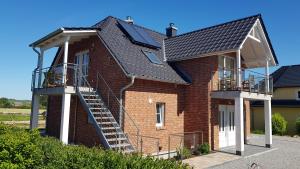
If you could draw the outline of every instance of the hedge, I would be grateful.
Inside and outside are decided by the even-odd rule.
[[[88,148],[84,146],[64,145],[61,142],[54,138],[48,137],[41,137],[38,130],[30,131],[19,128],[10,127],[0,124],[0,168],[19,169],[31,168],[44,169],[65,169],[69,168],[76,169],[83,168],[90,169],[95,168],[104,169],[108,168],[113,169],[120,169],[118,168],[127,169],[131,168],[146,169],[156,169],[173,168],[186,169],[190,167],[177,161],[164,160],[151,157],[142,157],[141,155],[135,154],[127,155],[110,150],[105,150],[98,147]]]

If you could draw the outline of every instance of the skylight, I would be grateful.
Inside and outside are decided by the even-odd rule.
[[[149,51],[144,51],[143,49],[143,52],[152,63],[157,64],[162,64],[162,63],[157,56],[153,53]]]

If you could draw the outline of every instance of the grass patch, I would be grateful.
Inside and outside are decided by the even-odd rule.
[[[0,121],[28,121],[30,120],[30,116],[29,115],[15,114],[0,114]],[[44,120],[42,116],[39,116],[39,120]]]
[[[253,130],[252,133],[255,134],[264,134],[266,133],[262,130]]]
[[[10,108],[0,108],[0,113],[3,113],[7,114],[5,113],[12,114],[29,114],[31,113],[31,109],[26,109]],[[41,113],[47,110],[43,109],[40,109],[39,112]]]

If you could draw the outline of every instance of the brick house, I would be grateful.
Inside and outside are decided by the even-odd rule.
[[[269,66],[277,65],[278,63],[263,22],[261,15],[255,15],[187,33],[176,35],[178,29],[172,24],[166,28],[166,35],[135,24],[130,17],[124,20],[109,16],[91,27],[77,27],[61,28],[49,34],[30,45],[38,55],[38,67],[33,71],[31,128],[37,127],[37,118],[40,95],[48,95],[48,105],[46,123],[46,131],[48,135],[57,137],[66,144],[70,143],[81,144],[92,146],[100,144],[106,148],[117,149],[128,152],[137,151],[144,149],[149,152],[153,150],[153,142],[145,139],[159,140],[159,153],[175,148],[168,139],[173,133],[181,133],[184,137],[190,133],[201,132],[196,137],[210,144],[212,148],[216,150],[227,146],[236,145],[236,153],[241,155],[244,151],[244,144],[250,132],[250,113],[249,100],[263,100],[265,104],[265,114],[266,146],[270,147],[272,143],[271,124],[271,113],[272,79],[269,75]],[[54,47],[59,48],[50,68],[43,68],[43,56],[45,51]],[[265,67],[265,74],[260,74],[250,71],[251,68]],[[191,144],[184,138],[184,145]]]

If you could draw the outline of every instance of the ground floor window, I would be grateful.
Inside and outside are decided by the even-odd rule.
[[[165,103],[156,103],[156,127],[162,127],[164,123],[165,106]]]

